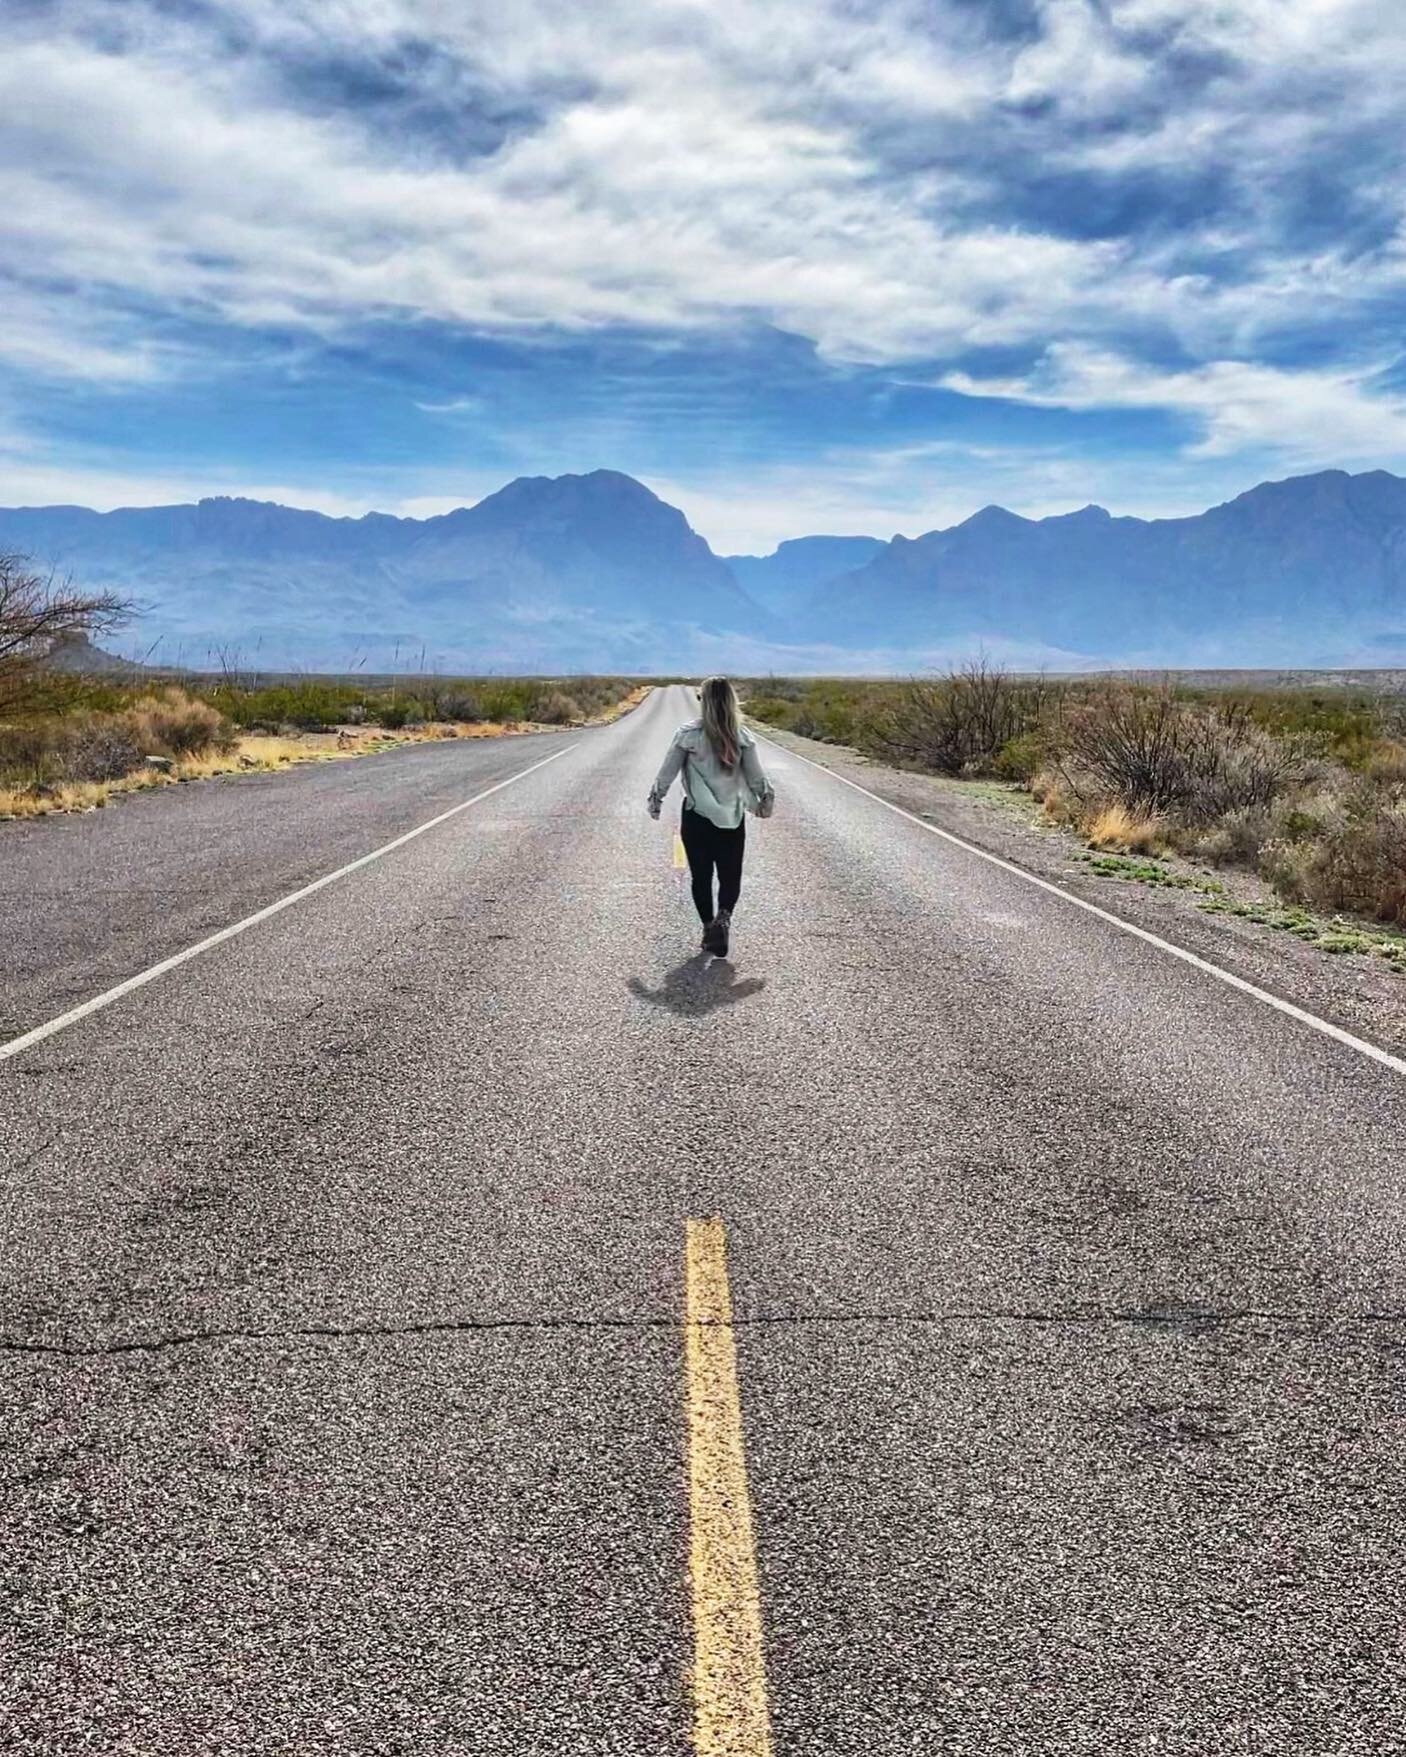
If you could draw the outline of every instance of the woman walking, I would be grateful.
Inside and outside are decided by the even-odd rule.
[[[759,817],[770,817],[774,804],[774,790],[763,772],[754,738],[742,724],[736,691],[728,678],[712,676],[700,688],[701,716],[678,729],[648,797],[649,813],[657,819],[673,779],[682,771],[684,795],[680,831],[691,874],[693,900],[703,923],[702,948],[720,958],[727,955],[731,917],[738,900],[745,847],[745,812],[750,809]],[[712,879],[716,868],[718,889],[715,908]]]

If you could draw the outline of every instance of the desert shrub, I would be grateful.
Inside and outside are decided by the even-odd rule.
[[[799,736],[822,742],[827,740],[828,726],[828,719],[808,704],[799,703],[789,718],[789,728]]]
[[[41,784],[113,782],[140,768],[148,754],[175,760],[233,748],[235,734],[227,721],[210,705],[175,688],[139,697],[112,714],[83,709],[60,715],[39,716],[0,729],[0,779]]]
[[[363,691],[317,678],[302,678],[289,683],[277,683],[250,690],[223,683],[208,693],[208,698],[231,722],[244,729],[289,727],[305,731],[323,731],[347,718],[353,708],[361,705]]]
[[[56,752],[64,780],[76,782],[110,782],[131,773],[141,766],[146,752],[125,717],[90,716],[72,725],[61,752]]]
[[[1021,682],[981,660],[934,681],[914,680],[892,692],[865,721],[864,745],[872,754],[950,775],[992,772],[998,753],[1013,741],[1038,729],[1051,692],[1042,682]]]
[[[1045,740],[1039,732],[1032,731],[1019,734],[1006,740],[996,752],[991,762],[991,771],[997,778],[1016,783],[1031,783],[1045,761]]]
[[[1241,807],[1226,813],[1218,822],[1175,837],[1177,845],[1190,854],[1213,865],[1236,865],[1253,867],[1258,864],[1262,850],[1274,833],[1270,814],[1258,807]]]
[[[236,741],[235,732],[218,709],[175,686],[137,699],[120,717],[123,727],[144,754],[157,754],[177,758],[210,751],[225,752],[233,748]]]
[[[309,676],[250,685],[228,680],[215,681],[201,693],[238,726],[245,729],[325,731],[337,725],[374,723],[392,730],[436,720],[512,722],[531,718],[538,700],[556,690],[575,701],[582,716],[598,713],[627,695],[630,685],[623,679],[600,676],[572,678],[567,686],[562,680],[537,678],[443,679],[418,675],[413,682],[379,684],[362,679]]]
[[[1073,822],[1079,807],[1069,792],[1061,774],[1054,767],[1042,766],[1031,779],[1029,786],[1032,797],[1043,806],[1047,815],[1053,820],[1060,823]]]
[[[0,781],[14,783],[45,782],[54,778],[55,763],[60,747],[59,723],[49,717],[8,725],[0,724]]]
[[[1313,869],[1317,860],[1317,850],[1315,844],[1271,837],[1260,848],[1256,862],[1259,873],[1289,903],[1308,904],[1314,891]]]
[[[1289,805],[1276,811],[1270,818],[1270,834],[1291,842],[1297,842],[1312,838],[1321,832],[1325,819],[1325,813],[1312,809],[1312,801]]]
[[[801,681],[770,678],[763,684],[743,685],[742,692],[746,712],[755,719],[817,741],[853,745],[861,742],[867,715],[885,686],[846,680],[818,679]]]
[[[869,751],[883,759],[930,769],[943,774],[958,775],[965,766],[970,748],[959,714],[955,713],[948,693],[941,684],[916,682],[903,687],[894,700],[871,718],[868,727]]]
[[[1357,690],[1289,688],[1274,690],[1223,692],[1182,688],[1177,691],[1181,699],[1211,703],[1233,714],[1243,716],[1277,737],[1301,739],[1339,766],[1358,771],[1370,761],[1372,749],[1379,738],[1390,731],[1390,723],[1396,708],[1390,698]]]
[[[582,709],[575,699],[560,690],[545,691],[534,700],[526,717],[543,724],[562,725],[576,722],[583,718]]]
[[[540,693],[539,687],[526,680],[490,680],[483,688],[483,706],[485,717],[491,721],[508,722],[529,719],[530,709]]]
[[[749,695],[745,701],[745,708],[748,715],[769,725],[789,727],[795,704],[794,698],[787,698],[768,693],[764,695]]]
[[[475,722],[485,718],[479,696],[474,692],[462,687],[436,688],[428,703],[435,719],[456,722]]]
[[[1263,810],[1311,776],[1313,759],[1301,739],[1275,737],[1244,712],[1181,701],[1169,692],[1116,688],[1102,691],[1068,708],[1061,720],[1058,765],[1069,790],[1090,805],[1099,800],[1114,800],[1142,815],[1167,817],[1185,826],[1211,825],[1232,812]]]
[[[1377,739],[1362,769],[1369,780],[1387,786],[1406,787],[1406,742],[1393,738]]]
[[[1286,898],[1323,908],[1367,914],[1386,922],[1406,924],[1406,799],[1395,798],[1367,785],[1351,790],[1313,838],[1275,837],[1262,849],[1260,871]]]

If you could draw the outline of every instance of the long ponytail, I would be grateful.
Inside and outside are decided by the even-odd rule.
[[[703,730],[719,762],[728,770],[735,768],[739,760],[741,736],[740,709],[735,689],[727,677],[716,676],[706,679],[700,690]]]

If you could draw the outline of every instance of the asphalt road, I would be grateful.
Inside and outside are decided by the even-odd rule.
[[[778,815],[754,825],[731,960],[702,961],[668,823],[650,822],[642,797],[687,697],[665,691],[616,726],[557,740],[456,746],[143,801],[118,813],[0,833],[7,1022],[23,1030],[568,744],[564,755],[406,844],[0,1065],[0,1328],[1,1746],[8,1753],[688,1753],[694,1645],[683,1323],[684,1225],[714,1215],[725,1227],[773,1751],[781,1757],[1139,1753],[1354,1757],[1406,1751],[1404,1078],[915,826],[784,752],[769,751]]]

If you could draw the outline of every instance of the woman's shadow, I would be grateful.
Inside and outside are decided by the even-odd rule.
[[[758,977],[737,981],[734,967],[725,959],[712,959],[708,953],[701,951],[666,972],[659,987],[651,988],[638,976],[628,979],[627,988],[638,998],[684,1016],[701,1016],[719,1008],[745,999],[759,992],[766,986],[765,979]]]

